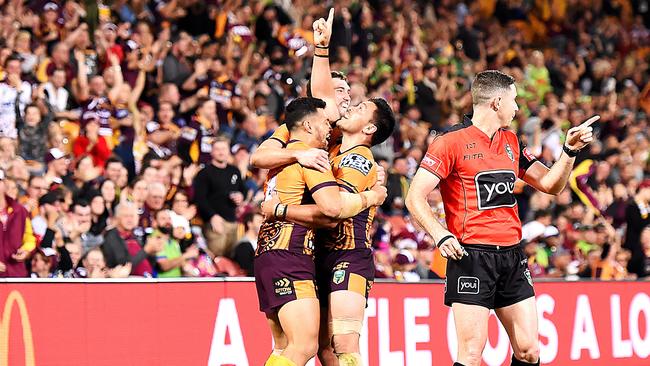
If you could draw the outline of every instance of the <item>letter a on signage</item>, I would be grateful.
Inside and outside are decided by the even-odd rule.
[[[208,366],[220,366],[224,364],[231,364],[239,366],[249,366],[235,303],[233,299],[226,298],[220,300],[216,318],[208,363]],[[226,344],[226,336],[228,330],[230,337],[230,344]]]

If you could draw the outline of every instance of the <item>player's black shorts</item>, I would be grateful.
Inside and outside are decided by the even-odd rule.
[[[315,258],[316,266],[316,278],[320,303],[324,307],[328,306],[329,294],[336,291],[346,290],[358,293],[367,299],[368,295],[373,283],[374,279],[375,268],[372,250],[368,248],[361,249],[341,250],[333,250],[329,251],[324,249],[317,251]]]
[[[508,246],[480,245],[469,244],[463,245],[469,255],[463,256],[461,260],[448,260],[446,274],[444,303],[448,306],[457,303],[482,306],[491,309],[506,307],[531,297],[535,296],[532,279],[529,271],[526,257],[519,245]]]

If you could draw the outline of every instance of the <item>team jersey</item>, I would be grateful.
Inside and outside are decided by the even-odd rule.
[[[312,195],[320,189],[329,186],[337,186],[336,180],[330,171],[322,173],[314,169],[303,168],[298,162],[272,170],[269,175],[265,189],[267,195],[273,191],[277,192],[278,197],[283,204],[289,205],[314,204]],[[313,255],[314,245],[314,230],[301,225],[285,221],[265,221],[260,228],[256,253],[258,255],[270,250],[287,250],[298,254]],[[286,149],[308,149],[309,145],[297,140],[289,140]]]
[[[351,193],[358,193],[368,190],[377,182],[377,172],[372,153],[369,147],[364,145],[358,145],[344,152],[340,151],[341,144],[330,149],[330,161],[333,173],[340,187]],[[343,220],[333,229],[317,230],[317,245],[330,250],[343,250],[367,248],[371,247],[370,231],[375,214],[377,208],[371,207],[350,218]]]
[[[376,165],[371,151],[368,146],[358,145],[344,152],[340,151],[341,145],[337,144],[329,147],[329,158],[333,173],[339,187],[351,193],[358,193],[368,190],[375,184],[377,177]],[[371,247],[370,229],[377,209],[373,207],[363,211],[355,216],[341,221],[334,229],[317,230],[317,244],[331,250],[345,250]],[[271,138],[280,142],[285,146],[290,137],[290,133],[284,123],[277,128]]]
[[[440,177],[440,190],[444,205],[448,230],[457,237],[460,242],[467,244],[516,245],[521,239],[521,223],[518,216],[517,203],[513,192],[516,179],[523,178],[526,171],[537,159],[519,142],[515,133],[505,129],[498,129],[492,139],[474,125],[466,116],[463,123],[456,125],[449,131],[435,138],[421,162],[420,167]]]

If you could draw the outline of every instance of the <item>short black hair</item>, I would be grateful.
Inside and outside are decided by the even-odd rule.
[[[331,71],[331,75],[332,79],[340,79],[347,82],[347,78],[345,74],[343,72],[337,71]],[[311,77],[308,81],[307,86],[307,96],[309,97],[313,97],[311,89]]]
[[[295,99],[286,107],[285,114],[285,120],[284,122],[289,130],[293,130],[304,118],[317,112],[318,109],[323,109],[326,107],[326,103],[321,99],[310,97],[300,97]]]
[[[471,90],[472,100],[474,105],[484,104],[491,100],[497,93],[502,93],[508,89],[515,83],[515,79],[511,76],[497,70],[487,70],[477,74],[471,85]]]
[[[14,61],[18,61],[22,63],[22,57],[18,54],[14,53],[10,55],[5,59],[5,61],[3,67],[6,68],[9,62]]]
[[[89,200],[87,200],[83,198],[78,198],[73,202],[72,207],[73,211],[77,206],[82,207],[87,207],[90,205],[88,201]]]
[[[374,103],[376,107],[376,111],[374,113],[372,122],[376,127],[377,129],[373,135],[371,141],[371,145],[374,146],[382,143],[391,136],[394,130],[396,122],[396,119],[392,109],[385,99],[381,98],[373,98],[369,100]]]
[[[113,155],[106,160],[104,167],[105,169],[112,163],[118,163],[123,166],[124,166],[122,159],[115,155]]]

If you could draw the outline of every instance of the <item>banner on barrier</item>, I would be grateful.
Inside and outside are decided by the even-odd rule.
[[[271,349],[271,338],[263,316],[258,310],[253,282],[40,283],[0,283],[0,310],[0,366],[17,365],[162,365],[257,366],[263,364]],[[648,365],[650,353],[650,282],[624,283],[588,282],[584,283],[536,283],[542,365]],[[443,284],[411,284],[377,283],[369,299],[361,342],[362,353],[366,365],[389,366],[419,366],[450,365],[458,347],[451,310],[442,304]],[[509,365],[512,352],[507,334],[495,317],[491,315],[488,340],[483,356],[484,365]]]

